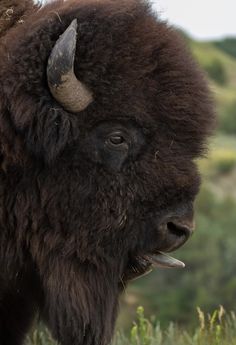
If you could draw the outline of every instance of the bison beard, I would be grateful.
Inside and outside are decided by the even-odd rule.
[[[30,0],[2,0],[0,4],[0,265],[0,345],[21,345],[34,316],[38,312],[61,345],[106,345],[111,341],[117,312],[118,300],[128,281],[148,272],[154,263],[169,265],[180,265],[159,252],[169,252],[181,246],[193,232],[193,203],[199,187],[199,176],[193,161],[204,153],[206,139],[213,129],[214,118],[205,80],[187,52],[181,39],[174,30],[158,20],[147,3],[140,0],[80,0],[56,1],[41,8]]]

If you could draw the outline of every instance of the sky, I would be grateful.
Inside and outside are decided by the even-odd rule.
[[[156,9],[161,16],[161,18],[167,19],[169,23],[174,24],[184,29],[195,38],[203,40],[221,38],[227,36],[232,36],[236,37],[236,0],[151,0],[155,9]]]

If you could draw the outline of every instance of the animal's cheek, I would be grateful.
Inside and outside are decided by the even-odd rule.
[[[160,183],[162,187],[162,194],[166,195],[170,201],[178,200],[182,195],[184,199],[183,201],[186,202],[187,200],[194,199],[197,194],[199,190],[200,182],[201,181],[199,173],[195,163],[189,160],[179,159],[175,161],[173,156],[174,164],[166,163],[160,165],[161,169],[158,175]],[[165,174],[162,172],[165,171]]]
[[[92,156],[92,160],[97,164],[97,163],[101,165],[106,170],[113,173],[120,172],[121,170],[128,158],[128,152],[126,151],[119,151],[115,152],[104,149],[100,150],[94,150],[94,152]]]
[[[127,156],[123,154],[116,155],[110,154],[108,155],[106,155],[103,160],[103,163],[106,168],[107,169],[112,172],[120,172],[126,160]]]

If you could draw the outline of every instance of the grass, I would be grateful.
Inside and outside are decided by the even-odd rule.
[[[162,328],[159,322],[154,320],[150,321],[145,317],[143,307],[139,307],[137,310],[137,320],[133,325],[128,335],[121,332],[118,332],[112,345],[236,345],[236,317],[234,312],[228,313],[221,307],[210,315],[211,314],[206,314],[199,308],[197,308],[198,318],[199,322],[197,327],[191,331],[186,330],[171,322],[167,329],[162,329]],[[48,331],[39,328],[33,331],[27,338],[25,345],[56,345],[57,343],[53,341]]]
[[[236,345],[236,318],[234,313],[226,314],[222,306],[211,315],[206,315],[198,308],[199,325],[194,331],[190,332],[183,329],[172,323],[171,323],[167,329],[163,330],[158,322],[151,322],[145,318],[143,308],[139,307],[137,311],[137,321],[132,328],[129,337],[125,337],[120,335],[115,340],[114,345],[193,345]]]

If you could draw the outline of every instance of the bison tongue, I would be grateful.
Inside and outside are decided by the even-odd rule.
[[[166,254],[161,252],[157,252],[157,253],[143,256],[145,257],[143,258],[148,261],[155,267],[176,268],[184,268],[185,266],[186,265],[182,262]]]

